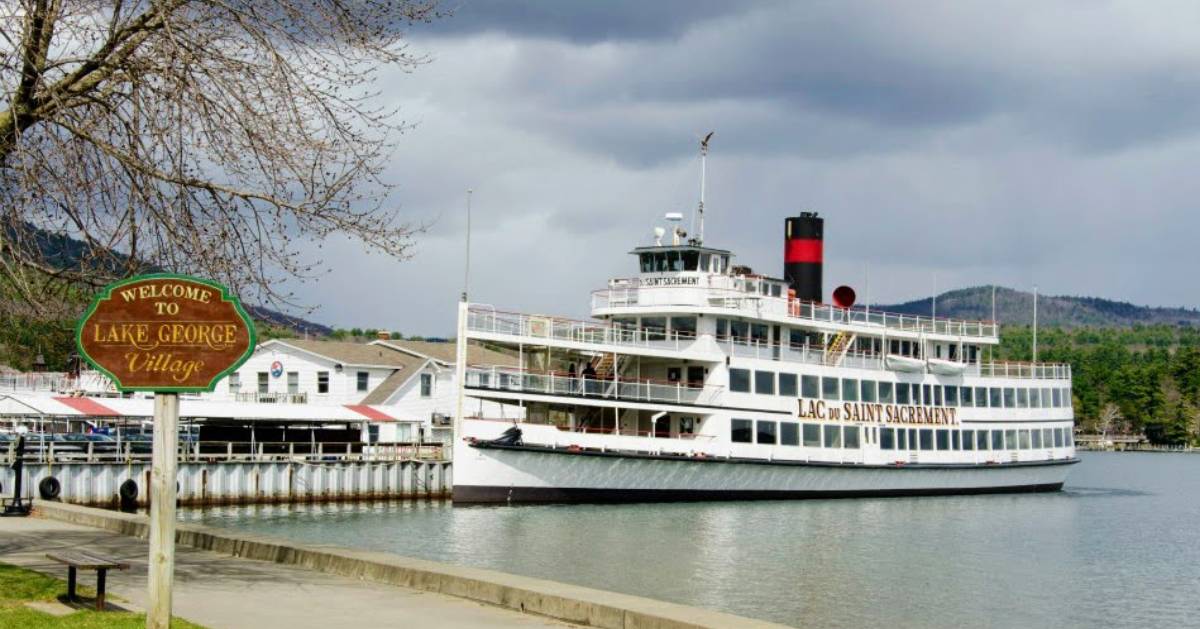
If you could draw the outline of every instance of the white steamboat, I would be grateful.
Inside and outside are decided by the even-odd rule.
[[[999,343],[997,323],[884,313],[846,303],[847,294],[835,295],[835,304],[820,303],[823,219],[808,213],[786,220],[784,279],[767,277],[733,265],[732,253],[682,239],[678,227],[672,243],[637,248],[638,275],[614,280],[592,295],[592,321],[510,312],[464,301],[459,308],[460,357],[467,343],[483,343],[518,357],[518,367],[460,363],[462,390],[455,430],[453,499],[459,503],[694,500],[926,495],[1059,490],[1076,459],[1072,436],[1073,418],[1070,365],[984,362],[985,348]]]

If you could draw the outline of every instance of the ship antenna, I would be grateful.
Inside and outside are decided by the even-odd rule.
[[[696,243],[702,245],[704,240],[704,206],[706,187],[706,161],[709,142],[716,131],[711,131],[701,141],[700,147],[701,163],[700,195],[697,216],[699,224],[698,232],[693,225],[693,232],[697,234]]]

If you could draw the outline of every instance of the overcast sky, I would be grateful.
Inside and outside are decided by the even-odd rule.
[[[405,262],[364,254],[354,243],[326,243],[322,253],[329,273],[299,289],[302,300],[321,307],[309,318],[332,325],[390,328],[407,334],[452,335],[454,305],[463,283],[465,190],[473,187],[471,298],[503,309],[586,317],[592,290],[636,270],[629,249],[648,243],[666,211],[692,212],[699,197],[698,138],[715,129],[709,163],[706,244],[733,249],[741,263],[768,274],[781,275],[783,218],[806,209],[826,217],[825,287],[851,283],[863,295],[869,268],[871,302],[884,303],[928,296],[936,276],[939,290],[993,283],[1051,294],[1093,295],[1152,305],[1198,306],[1200,92],[1200,2],[734,2],[705,0],[592,2],[459,0],[452,18],[412,30],[409,42],[432,62],[410,74],[386,75],[382,96],[416,126],[401,137],[387,175],[398,187],[393,199],[412,221],[432,223]]]

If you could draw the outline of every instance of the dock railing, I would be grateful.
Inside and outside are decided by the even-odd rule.
[[[261,442],[206,441],[202,442],[181,442],[177,449],[177,461],[182,462],[296,462],[319,463],[357,461],[369,462],[415,460],[442,461],[449,457],[449,449],[441,444],[342,442]],[[98,442],[39,441],[31,438],[26,444],[22,460],[29,463],[126,463],[149,462],[151,458],[150,441]],[[8,442],[1,450],[5,464],[10,465],[16,461],[15,442]]]

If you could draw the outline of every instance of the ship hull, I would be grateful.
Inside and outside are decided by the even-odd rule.
[[[1061,488],[1074,459],[983,465],[938,464],[882,465],[811,463],[716,458],[700,459],[520,446],[463,445],[456,452],[453,499],[457,503],[654,502],[667,501],[746,500],[944,495],[1057,491]]]

